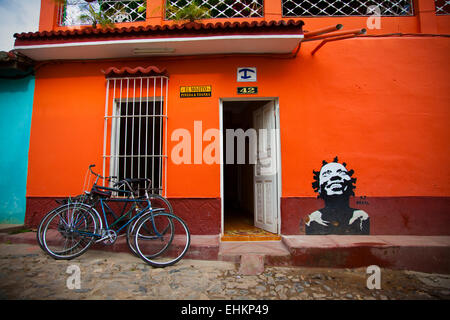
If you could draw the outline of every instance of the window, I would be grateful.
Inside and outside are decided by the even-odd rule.
[[[397,1],[391,0],[385,1],[381,0],[353,0],[349,1],[331,0],[282,0],[283,8],[283,16],[288,17],[293,17],[324,16],[360,16],[371,15],[375,12],[379,12],[381,16],[396,16],[413,15],[413,9],[412,0],[403,0]],[[380,10],[375,10],[374,8],[378,8]]]
[[[194,6],[202,8],[205,12],[202,18],[231,18],[254,17],[264,17],[263,6],[263,0],[168,0],[166,6],[166,19],[174,19],[178,11],[184,9]]]
[[[436,15],[446,15],[450,14],[450,1],[448,0],[435,0]]]
[[[109,175],[115,176],[119,179],[130,178],[147,178],[151,180],[151,184],[140,185],[141,188],[152,188],[154,193],[166,194],[166,182],[165,184],[167,162],[166,151],[166,136],[167,104],[166,95],[168,81],[167,77],[138,77],[134,78],[111,78],[107,80],[107,92],[105,118],[104,155],[103,159],[104,175],[109,167]]]
[[[102,13],[104,17],[113,23],[144,21],[146,20],[146,0],[125,1],[113,0],[96,0],[88,3],[84,0],[66,0],[65,4],[60,6],[59,11],[59,25],[63,26],[82,25],[87,25],[93,23],[86,16],[91,16],[89,9],[90,5],[96,13]],[[85,19],[81,18],[85,15]]]

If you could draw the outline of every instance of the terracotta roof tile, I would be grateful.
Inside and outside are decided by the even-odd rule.
[[[168,76],[166,69],[164,68],[161,69],[155,66],[142,67],[140,66],[134,68],[126,67],[118,68],[114,67],[110,67],[105,70],[102,70],[106,77],[116,77],[137,76]]]
[[[89,28],[75,29],[69,30],[47,31],[19,33],[14,34],[15,38],[20,41],[38,40],[42,41],[51,40],[58,40],[62,41],[87,39],[92,40],[92,38],[119,38],[141,36],[164,36],[169,37],[174,35],[179,36],[185,34],[202,36],[206,34],[211,34],[248,33],[277,33],[281,32],[296,33],[302,33],[303,20],[281,20],[279,21],[228,22],[206,23],[195,23],[163,25],[130,27],[99,29]]]

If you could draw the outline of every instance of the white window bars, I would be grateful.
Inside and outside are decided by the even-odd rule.
[[[282,0],[283,17],[334,16],[362,16],[371,15],[375,12],[380,12],[380,16],[408,16],[413,15],[413,0],[380,0],[353,0],[349,1],[329,0]],[[379,10],[373,10],[376,6]]]
[[[449,15],[450,13],[450,1],[448,0],[435,0],[435,3],[436,15]]]
[[[97,13],[101,12],[107,19],[114,23],[142,21],[146,21],[146,0],[123,1],[121,0],[96,0],[89,3],[84,0],[66,0],[65,4],[59,6],[58,21],[59,26],[87,25],[92,23],[87,18],[83,19],[82,17],[90,16],[89,9],[89,5]]]
[[[168,78],[164,76],[154,76],[150,77],[135,77],[107,78],[104,127],[103,166],[103,174],[115,176],[120,180],[126,178],[146,178],[151,180],[151,186],[145,183],[145,188],[152,187],[154,193],[159,193],[166,196],[167,192],[167,104]]]
[[[166,4],[166,19],[170,20],[175,18],[177,11],[192,5],[195,5],[208,11],[201,18],[238,18],[261,17],[265,16],[263,8],[264,6],[263,0],[168,0]]]

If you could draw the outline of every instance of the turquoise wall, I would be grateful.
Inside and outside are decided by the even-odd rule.
[[[35,81],[33,76],[29,76],[23,79],[12,80],[0,79],[0,223],[21,224],[24,222],[26,203],[26,189],[30,132],[33,101]]]

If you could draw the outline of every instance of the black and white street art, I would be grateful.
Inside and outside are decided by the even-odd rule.
[[[347,170],[346,163],[339,163],[337,156],[333,161],[329,163],[323,161],[320,171],[313,171],[314,175],[314,181],[312,184],[314,191],[318,193],[318,198],[323,199],[325,204],[324,208],[318,210],[308,215],[305,220],[305,231],[307,235],[324,235],[329,234],[352,235],[368,235],[370,232],[370,217],[365,211],[349,207],[349,197],[354,196],[354,192],[356,180],[353,176],[354,170]]]

